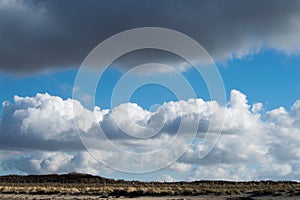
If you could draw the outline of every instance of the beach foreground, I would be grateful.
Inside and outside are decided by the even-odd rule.
[[[111,197],[105,198],[97,196],[91,195],[41,195],[19,194],[0,194],[0,199],[17,200],[17,199],[38,200],[49,200],[56,199],[69,200],[73,199],[82,200],[96,200],[94,199],[101,200],[111,199],[130,200],[278,200],[282,199],[291,200],[295,200],[300,199],[300,197],[290,196],[286,195],[280,196],[272,196],[266,195],[268,196],[252,197],[248,197],[244,195],[237,195],[233,196],[225,195],[212,195],[190,196],[175,196],[153,197],[138,197],[134,198],[118,197]]]

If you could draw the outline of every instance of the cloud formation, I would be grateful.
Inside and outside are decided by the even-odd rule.
[[[170,28],[185,33],[196,40],[218,61],[224,61],[231,58],[240,58],[259,51],[263,48],[272,48],[288,54],[299,54],[300,38],[299,40],[300,28],[299,22],[300,16],[300,3],[296,1],[285,2],[280,0],[270,1],[256,1],[243,2],[235,0],[225,1],[216,0],[210,1],[194,1],[187,3],[177,0],[173,1],[169,0],[161,2],[157,0],[142,2],[137,0],[123,1],[102,1],[92,0],[82,1],[78,0],[72,1],[47,0],[41,1],[5,0],[0,2],[0,70],[5,71],[23,73],[31,73],[57,67],[78,67],[88,53],[100,42],[117,33],[133,28],[151,26]],[[152,59],[139,53],[135,56],[143,62],[155,61],[160,62],[170,59],[168,55],[161,56],[161,52],[151,54]],[[121,65],[129,66],[133,63],[127,63],[128,59],[124,59]]]
[[[121,105],[111,110],[103,110],[98,107],[91,111],[86,109],[78,102],[70,99],[64,100],[58,97],[47,94],[38,94],[34,97],[21,97],[15,96],[13,103],[3,102],[3,114],[0,125],[1,156],[2,160],[1,167],[4,171],[13,169],[23,173],[60,173],[74,171],[85,172],[103,175],[112,171],[93,158],[96,157],[110,165],[123,165],[132,168],[138,165],[139,169],[150,169],[159,166],[163,160],[171,160],[181,148],[189,147],[187,151],[177,161],[166,168],[165,177],[171,177],[168,172],[175,172],[181,174],[187,174],[187,180],[202,179],[226,179],[235,180],[280,179],[299,180],[300,170],[300,141],[299,137],[300,127],[300,103],[299,99],[288,111],[282,107],[268,111],[263,111],[261,103],[248,104],[246,95],[233,89],[227,106],[220,106],[216,102],[204,101],[200,99],[191,99],[187,101],[168,102],[160,106],[155,113],[142,109],[138,105],[129,103]],[[198,134],[190,147],[188,142],[189,130],[176,140],[176,146],[160,151],[160,157],[155,157],[146,153],[137,161],[132,160],[132,156],[128,151],[141,152],[147,152],[159,149],[174,139],[174,132],[180,122],[185,124],[194,123],[195,115],[200,115]],[[209,123],[211,115],[218,115],[221,109],[226,109],[223,132],[218,142],[211,152],[201,160],[198,155],[208,147],[203,142],[202,135]],[[90,149],[92,156],[83,147],[75,131],[73,121],[76,117],[82,122],[77,128],[80,133],[92,139],[96,145]],[[117,152],[107,148],[107,141],[97,135],[99,126],[103,128],[110,140],[125,150]],[[147,138],[136,138],[132,136],[142,136],[158,127],[161,128],[158,135]],[[128,136],[122,131],[122,124],[128,124],[134,135]],[[116,124],[112,114],[115,109],[119,117],[120,123]],[[80,111],[74,117],[72,108],[74,104]],[[156,121],[165,122],[163,127]],[[200,109],[195,109],[196,103]]]

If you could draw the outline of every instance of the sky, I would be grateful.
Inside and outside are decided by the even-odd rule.
[[[142,1],[132,0],[124,1],[68,0],[64,1],[52,0],[2,0],[0,6],[0,103],[0,174],[40,174],[77,172],[93,174],[116,179],[155,181],[230,180],[299,180],[300,170],[300,30],[300,1],[253,1],[243,2],[235,0],[223,1],[159,1]],[[148,43],[154,46],[177,48],[181,55],[161,49],[147,48],[130,51],[117,57],[107,66],[99,64],[128,48]],[[192,41],[200,45],[200,56]],[[173,30],[182,34],[176,35],[166,30]],[[156,27],[160,29],[143,29],[143,27]],[[205,77],[214,71],[213,77]],[[136,88],[132,85],[143,83]],[[223,98],[215,98],[214,93]],[[161,36],[167,32],[169,37]]]

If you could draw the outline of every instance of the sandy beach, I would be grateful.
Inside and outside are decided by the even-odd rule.
[[[0,194],[0,199],[17,200],[17,199],[38,200],[50,200],[54,199],[69,200],[73,199],[82,200],[96,200],[94,199],[101,200],[115,199],[126,200],[279,200],[283,199],[290,200],[296,200],[300,199],[300,197],[294,196],[270,196],[252,197],[248,197],[244,195],[242,196],[233,196],[223,195],[217,196],[213,195],[193,196],[175,196],[153,197],[140,197],[134,198],[118,197],[120,198],[113,197],[103,198],[105,197],[90,195],[41,195],[19,194]]]

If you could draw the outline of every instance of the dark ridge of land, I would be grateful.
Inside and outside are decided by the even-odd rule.
[[[75,173],[63,174],[57,174],[37,175],[12,175],[0,176],[0,184],[3,183],[12,183],[16,184],[29,183],[33,184],[48,183],[60,183],[64,184],[73,183],[84,183],[82,184],[89,183],[115,183],[124,182],[112,179],[105,178],[98,176],[94,176],[89,174],[85,174],[77,173],[73,172]]]
[[[222,181],[204,181],[182,182],[145,182],[135,181],[115,180],[87,174],[73,173],[68,174],[32,175],[14,175],[0,176],[0,194],[19,194],[52,195],[98,195],[102,197],[121,197],[156,196],[177,196],[218,195],[241,196],[247,198],[253,198],[259,196],[295,196],[300,199],[300,183],[291,181],[254,181],[244,182]]]

